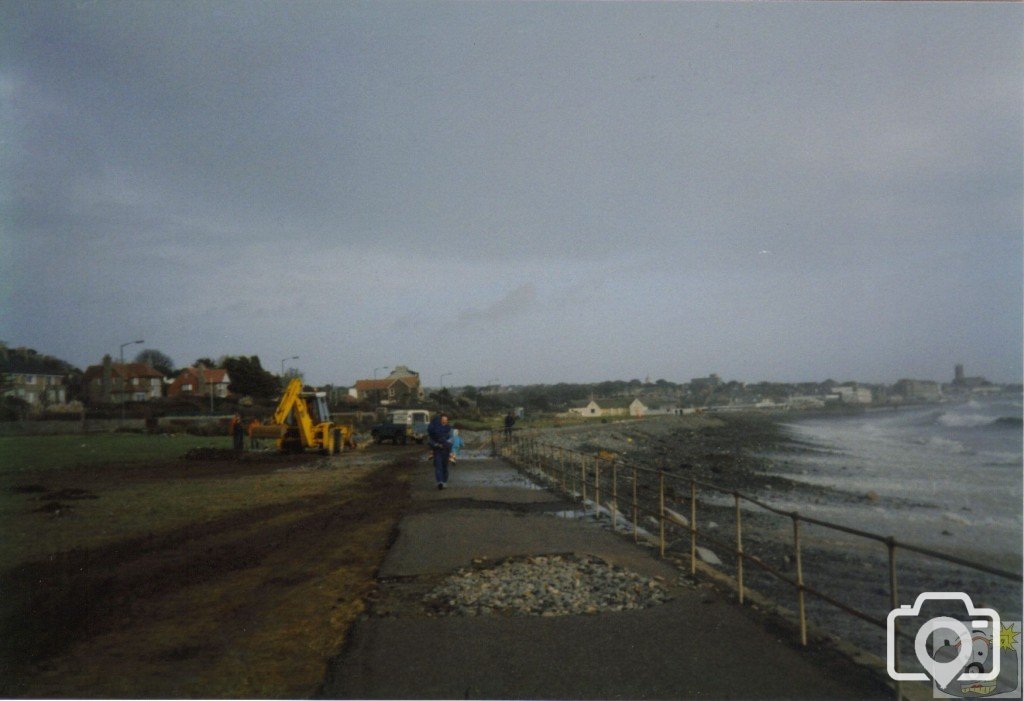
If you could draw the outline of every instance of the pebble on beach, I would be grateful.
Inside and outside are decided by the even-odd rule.
[[[613,565],[593,556],[551,555],[506,561],[492,568],[460,570],[424,597],[424,602],[442,614],[472,616],[493,614],[522,616],[529,615],[546,617],[614,611],[636,610],[663,603],[669,599],[667,586],[658,578],[647,577]]]

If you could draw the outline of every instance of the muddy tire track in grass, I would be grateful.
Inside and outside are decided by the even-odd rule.
[[[72,551],[0,572],[0,693],[4,696],[296,696],[319,683],[316,661],[295,659],[301,650],[324,648],[328,655],[349,620],[361,610],[361,597],[371,585],[395,525],[408,504],[408,476],[413,462],[385,464],[355,478],[340,491],[242,511],[219,519],[95,549]],[[262,659],[262,678],[239,655]],[[287,671],[292,662],[306,671]]]

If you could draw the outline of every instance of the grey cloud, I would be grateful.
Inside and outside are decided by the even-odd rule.
[[[574,373],[647,375],[630,364],[644,362],[655,376],[705,375],[720,357],[748,379],[783,371],[792,379],[829,357],[878,378],[914,372],[934,376],[958,350],[949,337],[979,339],[970,352],[1000,365],[991,375],[1020,376],[1023,111],[1018,5],[847,3],[195,3],[9,3],[0,5],[0,74],[5,163],[0,197],[8,288],[0,337],[87,364],[67,328],[76,328],[89,355],[122,335],[127,318],[175,328],[183,348],[171,357],[222,354],[216,347],[189,352],[188,311],[205,310],[195,343],[215,343],[218,328],[231,328],[232,345],[272,349],[287,345],[289,308],[334,321],[319,327],[329,348],[343,347],[361,368],[383,349],[433,347],[430,321],[436,300],[446,300],[467,335],[445,349],[446,358],[471,366],[483,355],[510,367],[481,375],[554,380],[568,357]],[[547,340],[519,359],[507,338],[545,328]],[[797,313],[808,297],[829,333],[824,341]],[[771,363],[758,358],[757,340],[774,338]],[[314,370],[328,376],[332,360]]]
[[[512,290],[500,299],[480,309],[472,308],[461,311],[458,315],[458,322],[468,324],[495,324],[507,321],[511,318],[521,316],[536,308],[538,296],[536,286],[532,283],[526,283]]]

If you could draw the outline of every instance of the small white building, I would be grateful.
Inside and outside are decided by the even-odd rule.
[[[870,404],[872,401],[872,393],[870,389],[864,388],[845,386],[840,386],[833,389],[834,393],[838,395],[840,400],[844,403],[851,404]]]
[[[598,400],[591,399],[587,404],[569,408],[568,413],[584,417],[591,418],[618,416],[624,416],[641,417],[647,415],[648,409],[639,399],[628,400],[618,399]]]

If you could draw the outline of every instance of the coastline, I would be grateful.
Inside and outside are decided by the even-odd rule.
[[[689,482],[691,478],[751,497],[777,508],[795,504],[836,506],[894,515],[928,505],[919,495],[885,496],[873,492],[853,493],[777,474],[789,456],[828,455],[821,447],[793,438],[783,424],[812,419],[842,418],[849,413],[815,412],[797,416],[754,413],[728,413],[679,417],[661,417],[536,431],[539,442],[588,454],[615,455],[624,464],[650,468],[666,467],[666,507],[689,515]],[[885,544],[806,524],[800,533],[804,583],[881,621],[891,608],[888,579],[888,552]],[[902,604],[923,591],[952,590],[971,592],[976,603],[983,602],[1020,618],[1021,585],[976,571],[898,549],[897,571]],[[742,508],[744,552],[755,556],[791,578],[795,578],[792,519],[754,507]],[[816,597],[807,596],[807,618],[820,629],[876,655],[885,656],[885,631],[844,613]],[[702,532],[724,543],[735,544],[735,506],[731,495],[698,493],[698,526]],[[795,589],[750,562],[744,567],[744,584],[785,609],[796,609]],[[712,565],[726,576],[735,576],[735,554],[701,538],[698,543],[716,553],[721,562]],[[689,536],[678,529],[670,539],[669,552],[689,555]],[[641,478],[641,501],[647,500],[647,510],[657,510],[651,499],[657,495],[656,479]],[[883,533],[871,523],[847,523],[852,527],[902,540],[903,532]],[[1020,557],[1008,557],[1004,561],[983,563],[1019,572]],[[979,561],[963,553],[948,553]]]

